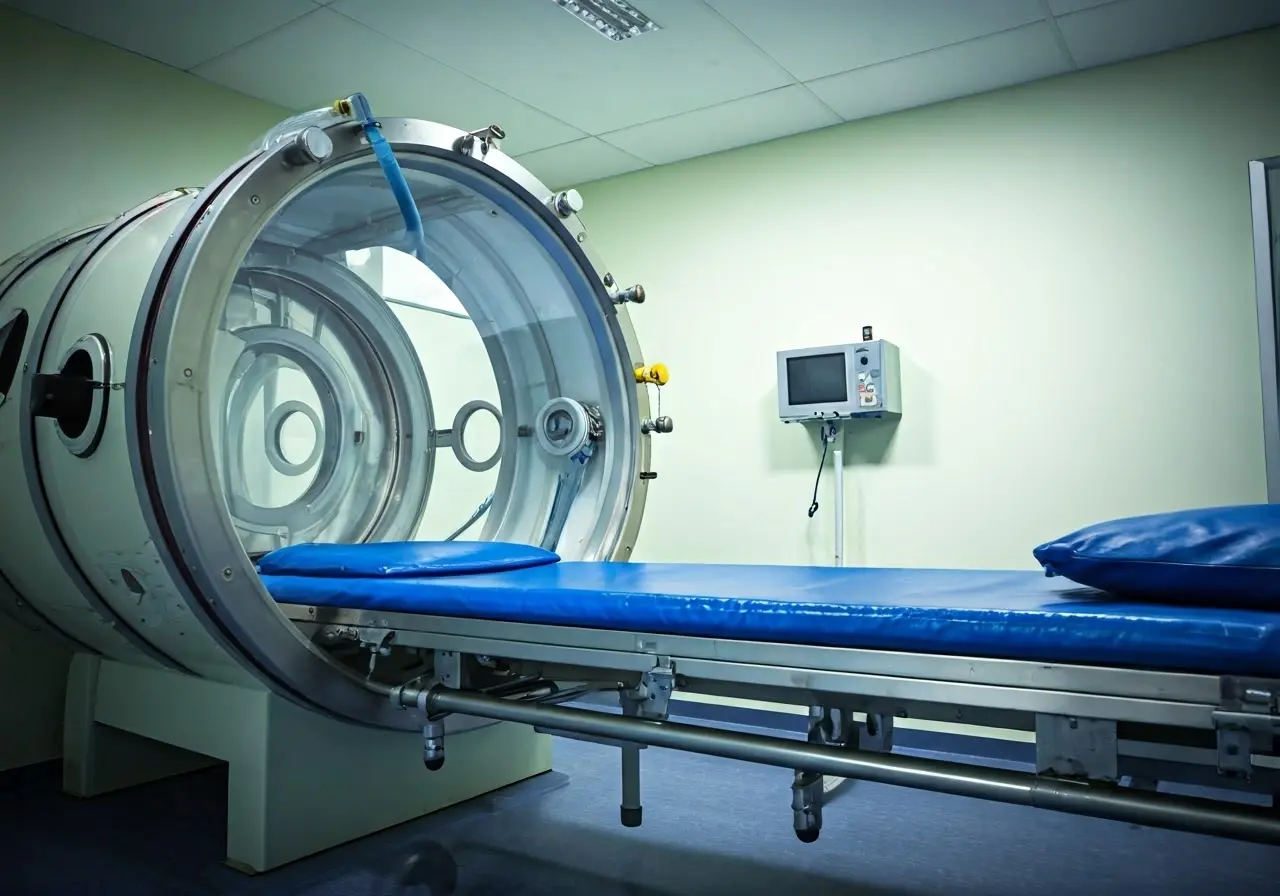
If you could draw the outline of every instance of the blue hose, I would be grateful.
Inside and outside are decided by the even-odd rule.
[[[365,96],[359,92],[350,97],[352,108],[361,125],[392,191],[405,222],[405,229],[414,254],[423,265],[428,263],[424,229],[420,213],[413,198],[409,185],[391,147],[384,137]]]

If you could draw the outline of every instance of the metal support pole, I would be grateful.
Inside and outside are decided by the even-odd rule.
[[[837,568],[844,566],[845,535],[844,530],[845,516],[844,501],[845,497],[844,470],[844,456],[840,425],[837,421],[833,426],[833,439],[835,446],[833,454],[834,476],[834,564]]]
[[[790,769],[803,769],[834,776],[1028,806],[1075,814],[1256,842],[1280,845],[1280,816],[1272,810],[1218,803],[1210,800],[1140,792],[1021,773],[906,756],[865,753],[771,737],[559,707],[513,702],[474,693],[435,688],[425,698],[427,713],[454,713],[520,723]]]
[[[639,827],[642,822],[642,812],[640,778],[640,748],[632,746],[625,746],[621,748],[622,770],[622,797],[620,809],[621,822],[624,827]]]

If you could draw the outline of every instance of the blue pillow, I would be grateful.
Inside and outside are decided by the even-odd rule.
[[[1116,520],[1091,526],[1036,548],[1034,554],[1049,576],[1061,576],[1082,585],[1127,598],[1173,603],[1189,603],[1280,610],[1280,503],[1190,510]]]
[[[267,554],[258,561],[258,573],[265,575],[341,578],[430,577],[498,572],[552,564],[560,560],[556,554],[530,545],[472,541],[446,542],[397,542],[350,544],[302,544],[285,547]]]

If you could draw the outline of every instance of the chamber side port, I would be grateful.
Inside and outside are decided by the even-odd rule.
[[[77,439],[83,434],[91,419],[95,389],[93,363],[90,353],[83,349],[78,349],[70,354],[60,371],[57,386],[53,389],[51,415],[64,434],[71,439]]]

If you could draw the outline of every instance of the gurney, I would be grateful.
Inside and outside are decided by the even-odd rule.
[[[518,546],[487,545],[484,552],[514,551],[489,572],[483,564],[416,567],[421,545],[297,546],[265,558],[261,579],[286,616],[317,638],[346,637],[375,648],[392,642],[431,653],[432,675],[394,689],[389,698],[428,711],[423,757],[430,768],[444,764],[444,720],[452,713],[532,724],[546,732],[595,739],[623,747],[623,824],[640,824],[638,748],[659,745],[792,768],[794,831],[807,842],[819,836],[824,776],[857,778],[1266,842],[1280,842],[1280,816],[1265,806],[1280,787],[1273,739],[1280,660],[1280,613],[1129,601],[1033,572],[577,562],[546,560]],[[893,754],[894,720],[958,723],[991,736],[1010,730],[1034,733],[1037,771],[1030,775]],[[807,744],[669,722],[672,696],[682,692],[804,706],[810,711]],[[584,697],[616,693],[623,714],[597,712]],[[1179,785],[1212,785],[1216,798],[1172,796]]]

